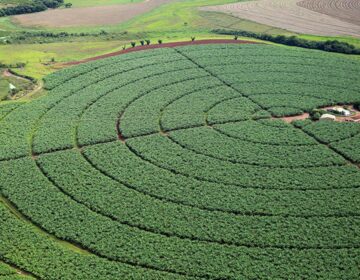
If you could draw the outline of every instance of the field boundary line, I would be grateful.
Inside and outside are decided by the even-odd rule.
[[[360,163],[358,163],[350,158],[346,155],[339,151],[334,147],[332,147],[332,142],[328,143],[321,140],[311,133],[302,129],[301,127],[296,127],[298,126],[293,125],[296,129],[300,130],[306,134],[311,137],[321,145],[326,147],[341,157],[349,164],[356,167],[356,168],[360,169]],[[358,135],[359,135],[359,133],[357,134],[344,140],[336,141],[333,143],[335,143],[347,140],[347,139],[352,138]]]
[[[146,50],[164,48],[173,48],[181,46],[197,45],[218,44],[264,44],[258,41],[244,40],[218,39],[203,39],[205,40],[189,41],[173,42],[158,44],[147,45],[143,46],[139,46],[106,54],[85,59],[77,61],[70,62],[64,63],[61,65],[66,66],[76,65],[80,64],[101,59],[115,56],[123,54],[128,53]]]

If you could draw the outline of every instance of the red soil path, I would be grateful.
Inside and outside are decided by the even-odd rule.
[[[158,44],[150,45],[138,46],[136,47],[110,53],[94,57],[88,58],[83,60],[70,62],[61,65],[66,66],[76,65],[105,58],[127,53],[152,49],[165,48],[171,48],[181,46],[195,45],[218,44],[259,44],[258,42],[241,40],[221,39],[209,39],[207,40],[189,41]]]

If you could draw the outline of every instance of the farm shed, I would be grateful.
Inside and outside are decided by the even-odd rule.
[[[320,120],[330,120],[335,121],[336,119],[337,118],[333,115],[329,114],[323,114],[320,118]]]

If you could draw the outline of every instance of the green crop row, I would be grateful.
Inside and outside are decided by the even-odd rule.
[[[21,106],[21,103],[10,103],[6,104],[1,104],[0,107],[0,120],[1,120],[7,116],[7,115],[20,106]]]
[[[228,162],[218,159],[213,158],[191,151],[186,148],[176,145],[166,137],[158,135],[145,136],[147,137],[129,139],[127,142],[130,148],[138,154],[141,158],[167,170],[187,176],[210,182],[229,184],[244,187],[274,188],[281,189],[324,189],[344,186],[345,187],[353,187],[357,185],[356,179],[360,174],[356,167],[344,165],[342,166],[331,166],[331,163],[341,164],[345,162],[336,154],[323,150],[327,157],[323,158],[329,160],[330,166],[305,168],[299,168],[294,169],[290,167],[282,168],[275,168],[253,165]],[[325,175],[328,179],[325,183],[323,179]]]
[[[41,232],[33,226],[23,222],[15,216],[0,202],[0,219],[1,223],[0,232],[0,259],[5,259],[9,262],[18,264],[23,269],[32,273],[41,279],[49,279],[53,280],[62,279],[70,280],[93,279],[117,279],[120,275],[122,279],[179,279],[196,279],[186,276],[181,276],[171,273],[162,272],[141,267],[135,264],[132,265],[119,262],[110,261],[96,256],[92,254],[85,254],[81,252],[82,250],[75,251],[69,246],[62,245]]]
[[[35,279],[32,277],[22,273],[6,264],[6,263],[1,262],[1,254],[0,256],[0,279],[3,280],[22,280],[20,279],[28,280]],[[1,208],[1,204],[0,206]]]
[[[294,129],[292,125],[286,123],[280,120],[265,119],[254,121],[255,120],[214,125],[213,127],[219,132],[233,138],[255,143],[284,146],[295,146],[314,145],[318,143],[312,138],[298,130]],[[274,126],[275,123],[279,126]]]
[[[296,48],[289,49],[287,48],[280,48],[276,46],[257,44],[259,45],[215,45],[189,46],[176,48],[182,53],[185,53],[187,57],[197,61],[199,64],[214,65],[218,65],[236,63],[242,60],[247,64],[250,64],[258,62],[272,62],[276,64],[282,61],[292,64],[292,62],[302,65],[307,63],[312,64],[316,64],[320,67],[325,66],[332,66],[336,65],[339,69],[351,72],[358,72],[360,69],[359,63],[355,60],[349,59],[318,51],[312,51]]]
[[[332,148],[347,159],[359,165],[360,161],[360,124],[356,123],[342,123],[327,121],[318,121],[305,126],[302,129],[322,143],[328,144]]]
[[[178,145],[193,152],[195,154],[203,155],[210,159],[214,159],[215,164],[220,164],[221,160],[225,162],[250,164],[262,166],[290,168],[324,166],[343,165],[347,163],[343,158],[326,147],[322,145],[294,146],[289,146],[269,145],[250,142],[238,139],[234,139],[220,133],[210,128],[202,127],[184,130],[171,132],[169,137],[174,143],[174,145]],[[189,162],[192,161],[193,156],[189,153]]]
[[[77,93],[62,101],[53,108],[42,118],[41,122],[38,126],[34,139],[33,148],[36,153],[47,152],[71,147],[75,144],[74,139],[75,128],[78,124],[80,119],[87,108],[100,99],[108,94],[113,93],[123,102],[137,93],[133,91],[128,91],[122,87],[137,81],[147,82],[147,86],[143,88],[139,88],[138,91],[147,90],[152,84],[158,87],[163,84],[179,82],[190,77],[204,75],[204,74],[198,71],[187,61],[178,61],[173,63],[165,63],[160,67],[144,67],[144,71],[133,70],[121,75],[114,76]],[[117,115],[115,114],[112,119],[107,120],[112,122],[112,131],[113,137],[117,137],[115,129]],[[94,122],[97,118],[95,117],[91,119],[85,119],[83,120],[94,127]],[[120,107],[115,108],[117,111],[121,110],[121,104],[116,104]],[[89,130],[86,134],[89,135]]]
[[[321,121],[317,122],[313,122],[310,124],[303,127],[303,130],[323,143],[329,144],[335,142],[342,141],[360,134],[360,124],[354,123],[333,122],[329,121]]]
[[[342,236],[350,241],[351,233],[338,232],[349,226],[332,225],[332,223],[342,223],[357,224],[358,217],[335,218],[321,217],[305,218],[299,217],[289,218],[282,216],[270,217],[266,215],[262,216],[235,216],[229,213],[211,212],[192,207],[188,207],[171,202],[166,203],[163,201],[136,191],[128,180],[122,184],[94,169],[83,159],[79,153],[72,151],[68,151],[40,157],[40,164],[47,176],[67,193],[76,200],[93,209],[122,223],[126,223],[136,228],[140,228],[167,236],[176,236],[200,241],[205,240],[218,243],[239,244],[239,240],[249,244],[268,244],[274,242],[278,244],[289,244],[283,246],[310,246],[311,242],[315,247],[320,243],[324,246],[335,243],[339,245],[344,241],[334,241]],[[321,233],[327,228],[328,235],[323,237]],[[63,166],[63,162],[67,162],[71,168]],[[276,241],[276,234],[282,237]],[[79,183],[74,186],[74,179]],[[336,228],[335,234],[330,233]],[[273,232],[270,239],[269,231]],[[197,221],[190,224],[189,221]],[[302,227],[308,222],[308,226]],[[288,233],[284,233],[286,227]],[[290,225],[286,225],[291,220]],[[303,232],[304,228],[308,229]]]
[[[331,225],[331,219],[325,221],[327,230],[334,229],[334,236],[329,232],[328,241],[335,245],[333,250],[317,248],[304,250],[299,250],[295,248],[266,248],[265,243],[248,247],[240,246],[230,246],[216,243],[198,242],[194,240],[162,235],[133,227],[126,224],[116,222],[102,215],[95,213],[58,189],[39,173],[31,160],[18,160],[11,163],[2,163],[1,181],[5,179],[8,183],[1,191],[26,215],[30,217],[40,227],[62,239],[79,244],[95,254],[117,262],[133,263],[144,268],[150,268],[154,270],[217,279],[241,279],[251,277],[263,277],[270,274],[274,277],[285,277],[285,273],[291,273],[295,275],[328,275],[329,271],[336,277],[340,277],[343,273],[344,264],[355,263],[358,249],[351,246],[358,243],[357,239],[359,235],[351,229],[358,228],[359,218],[333,219],[335,224]],[[279,241],[284,242],[283,235],[287,230],[300,237],[298,231],[279,229]],[[324,228],[315,234],[315,229],[310,236],[322,238]],[[254,266],[253,259],[258,259],[261,264],[257,269],[247,270]],[[314,257],[323,260],[320,265],[308,261]],[[346,267],[347,273],[356,273],[355,266]],[[269,240],[273,239],[266,230],[262,229]],[[292,223],[284,221],[284,225],[287,229]],[[22,193],[32,193],[31,197],[25,197]],[[303,228],[305,232],[317,224]],[[4,242],[7,246],[14,242]],[[256,235],[249,235],[250,238],[256,238]],[[306,220],[299,222],[300,227]],[[14,172],[19,172],[18,176],[14,176]],[[345,248],[341,250],[341,246],[346,244]],[[270,269],[275,265],[277,269]],[[4,228],[9,230],[9,225]],[[318,243],[320,247],[324,244]]]
[[[225,98],[222,96],[237,95],[237,92],[230,92],[227,88],[222,86],[220,81],[213,79],[205,72],[206,76],[179,83],[150,92],[140,98],[135,100],[126,108],[124,108],[124,113],[120,121],[120,127],[122,132],[125,137],[131,137],[150,133],[159,132],[160,128],[167,129],[162,126],[162,122],[167,114],[173,120],[178,122],[175,128],[197,125],[203,125],[205,120],[202,108],[206,103],[214,102],[214,98]],[[168,107],[180,100],[185,99],[191,95],[191,106],[187,102],[187,106],[176,111],[168,113]],[[202,98],[199,103],[197,97],[201,94]],[[223,94],[220,96],[215,94],[219,92]]]
[[[126,65],[129,63],[134,62],[140,66],[144,62],[154,61],[155,63],[158,59],[161,64],[161,60],[169,55],[175,56],[175,53],[170,49],[162,49],[160,50],[154,50],[150,52],[136,52],[128,54],[125,56],[116,56],[112,57],[81,64],[81,65],[74,67],[65,68],[59,72],[56,72],[45,77],[44,79],[46,83],[46,88],[51,90],[61,85],[61,87],[70,82],[74,82],[75,78],[78,83],[82,79],[78,79],[86,75],[100,71],[115,69],[122,65]],[[88,80],[84,79],[85,83]]]
[[[298,114],[326,105],[359,101],[359,62],[324,53],[265,45],[236,45],[229,44],[180,47],[132,53],[71,67],[47,77],[46,84],[50,91],[46,96],[21,105],[0,105],[0,193],[5,203],[0,203],[0,259],[42,279],[258,279],[356,279],[359,274],[360,214],[359,125],[306,121],[292,125],[274,117]]]
[[[330,190],[304,191],[290,190],[276,190],[265,184],[264,189],[242,188],[236,186],[213,183],[199,180],[163,169],[144,161],[135,154],[129,151],[127,147],[120,143],[110,143],[112,144],[100,145],[86,148],[84,152],[86,157],[95,168],[114,179],[138,191],[160,199],[207,209],[245,213],[281,214],[295,215],[299,213],[310,216],[314,209],[319,215],[352,213],[356,213],[358,208],[353,202],[357,199],[359,192],[357,188]],[[323,181],[321,177],[327,176],[327,173],[319,174],[318,184]],[[355,168],[353,174],[349,175],[349,183],[356,173]],[[355,181],[344,187],[356,186]],[[274,178],[277,185],[280,178]],[[332,171],[338,170],[342,168],[333,168]],[[323,182],[323,186],[330,182]],[[131,173],[126,171],[131,169]]]

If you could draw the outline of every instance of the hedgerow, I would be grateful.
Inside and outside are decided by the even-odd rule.
[[[213,31],[214,33],[249,37],[273,42],[286,45],[299,47],[311,49],[316,49],[325,51],[330,52],[334,52],[348,54],[360,54],[360,49],[355,47],[355,46],[346,42],[342,42],[337,40],[329,40],[322,42],[309,40],[292,36],[276,35],[257,33],[246,31],[240,30],[236,30],[238,31],[222,29],[218,29]]]
[[[358,166],[358,124],[300,121],[290,124],[279,118],[310,111],[318,107],[359,101],[358,62],[311,51],[286,49],[267,45],[223,45],[219,44],[162,49],[134,53],[78,65],[48,76],[46,82],[49,92],[47,96],[23,104],[11,103],[0,107],[0,259],[41,279],[271,279],[279,278],[332,279],[356,279],[359,273],[360,213],[359,199],[360,173]]]
[[[29,1],[25,1],[24,3],[20,2],[20,3],[16,5],[12,5],[8,7],[0,8],[0,17],[7,16],[22,14],[32,13],[39,12],[43,11],[49,8],[57,8],[63,4],[65,2],[62,0],[33,0]]]

